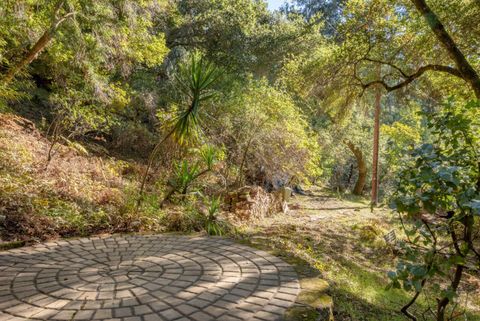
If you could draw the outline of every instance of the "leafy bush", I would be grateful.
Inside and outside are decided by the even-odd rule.
[[[238,82],[233,85],[232,93],[217,104],[208,108],[212,117],[208,121],[208,130],[207,134],[220,144],[224,145],[227,151],[226,160],[227,166],[223,175],[229,177],[238,184],[246,182],[261,184],[278,181],[287,181],[292,178],[296,178],[301,181],[317,177],[322,173],[319,165],[318,136],[310,130],[305,116],[295,104],[293,98],[286,93],[268,84],[266,80],[250,80],[244,83]]]
[[[480,102],[471,102],[464,106],[449,101],[439,113],[425,114],[431,135],[431,142],[423,144],[414,149],[408,162],[400,173],[398,185],[392,204],[406,222],[404,230],[409,240],[402,245],[406,254],[398,264],[396,271],[388,273],[392,281],[391,286],[415,292],[413,298],[401,311],[411,319],[415,318],[408,310],[420,294],[424,292],[427,285],[434,289],[437,297],[437,307],[432,312],[436,320],[445,320],[448,313],[457,314],[458,312],[448,310],[450,303],[450,310],[454,310],[460,303],[458,299],[462,289],[461,280],[464,273],[471,266],[478,266],[480,262],[480,250],[476,236],[480,221],[480,172],[478,151],[480,150]]]
[[[178,232],[190,232],[201,231],[203,228],[202,221],[202,217],[195,207],[187,205],[183,207],[171,208],[165,214],[162,218],[161,222],[167,231]]]

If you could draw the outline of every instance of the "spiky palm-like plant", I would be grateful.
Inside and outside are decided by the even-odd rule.
[[[222,74],[220,70],[210,62],[205,59],[201,53],[196,52],[191,55],[191,61],[187,68],[181,68],[176,76],[182,90],[190,100],[187,108],[179,112],[178,116],[174,118],[173,123],[169,124],[171,128],[165,136],[156,144],[149,157],[147,167],[143,176],[139,194],[140,194],[138,205],[140,203],[144,190],[149,171],[159,151],[162,144],[170,137],[174,137],[179,144],[183,144],[189,139],[197,137],[199,130],[200,118],[199,114],[201,102],[211,99],[215,96],[215,92],[212,87]]]
[[[176,77],[179,84],[183,92],[188,96],[190,101],[187,109],[181,111],[174,120],[173,130],[173,134],[179,143],[183,143],[187,139],[195,137],[198,132],[200,119],[199,118],[199,111],[201,103],[214,97],[216,93],[212,87],[221,75],[220,70],[210,62],[206,61],[198,52],[192,55],[191,62],[187,68],[180,70]]]

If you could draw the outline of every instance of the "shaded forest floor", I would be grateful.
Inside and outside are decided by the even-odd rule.
[[[367,201],[359,199],[343,199],[332,193],[319,189],[314,189],[309,197],[297,195],[289,202],[290,209],[288,213],[268,218],[258,223],[244,226],[241,229],[246,240],[253,245],[272,248],[285,256],[293,256],[300,260],[296,264],[307,288],[313,283],[323,281],[325,285],[316,288],[317,293],[311,293],[317,298],[317,302],[313,302],[314,306],[328,305],[332,300],[335,320],[403,320],[407,319],[398,311],[409,300],[411,294],[400,290],[385,290],[388,283],[387,272],[394,269],[397,258],[394,250],[384,241],[384,235],[394,229],[399,239],[403,235],[396,216],[386,208],[377,208],[372,212]],[[480,283],[478,278],[466,275],[464,285],[469,288],[469,312],[463,320],[480,320]],[[418,301],[417,312],[427,310],[427,298],[421,297]],[[307,313],[303,313],[296,320],[311,320],[316,319]],[[311,304],[312,300],[307,292],[302,299]]]

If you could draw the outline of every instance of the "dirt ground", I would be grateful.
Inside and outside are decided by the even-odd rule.
[[[403,235],[397,216],[386,207],[376,208],[372,211],[366,199],[348,199],[319,188],[314,188],[306,196],[296,195],[289,201],[289,211],[243,227],[246,237],[254,244],[267,245],[271,248],[281,250],[302,260],[310,268],[319,273],[315,278],[321,280],[327,285],[321,290],[322,294],[330,296],[336,320],[406,320],[399,310],[408,301],[412,294],[399,290],[385,290],[388,283],[387,272],[394,269],[397,258],[395,251],[385,240],[384,236],[393,230],[398,239]],[[480,313],[478,309],[478,299],[473,299],[468,303],[470,312],[465,320],[480,320]],[[427,298],[419,298],[417,312],[427,309]],[[469,294],[480,297],[479,286],[474,286],[474,291]],[[307,284],[312,282],[311,273],[304,276]],[[479,280],[466,277],[466,281],[471,285]],[[310,315],[304,314],[304,320],[313,320]]]

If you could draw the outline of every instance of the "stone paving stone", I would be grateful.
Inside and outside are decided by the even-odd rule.
[[[95,311],[95,315],[94,318],[97,319],[102,319],[111,318],[112,316],[112,310],[110,309],[99,309]]]
[[[139,305],[141,306],[136,306],[134,307],[134,311],[135,315],[140,315],[147,314],[153,312],[150,307],[149,307],[146,305]]]
[[[126,307],[124,308],[120,308],[112,310],[114,311],[114,316],[119,318],[124,317],[132,316],[133,314],[132,309],[130,307]]]
[[[228,315],[224,315],[222,316],[218,318],[217,317],[217,321],[242,321],[243,319],[235,317],[236,316]]]
[[[200,321],[214,321],[215,319],[215,318],[203,312],[199,311],[199,312],[193,314],[189,317],[191,320]]]
[[[222,315],[227,313],[228,311],[229,310],[225,309],[215,306],[209,306],[205,308],[204,307],[203,311],[206,312],[211,315],[215,317],[218,317]]]
[[[145,321],[163,321],[164,319],[158,315],[156,314],[147,314],[149,315],[145,315],[144,318]]]
[[[60,310],[53,318],[53,319],[58,320],[70,320],[74,317],[75,311],[71,310]]]
[[[52,320],[85,321],[183,321],[205,321],[209,320],[238,321],[280,320],[286,309],[294,303],[300,289],[296,273],[291,266],[281,260],[266,253],[219,238],[190,237],[167,235],[141,235],[119,236],[95,237],[72,240],[63,240],[45,243],[34,246],[0,252],[0,321]]]
[[[77,312],[74,317],[74,320],[90,320],[92,317],[95,311],[93,310],[83,310],[81,311],[77,311]]]
[[[176,309],[181,313],[185,315],[188,315],[193,313],[199,310],[196,308],[187,304],[183,304],[176,307]]]
[[[161,311],[159,314],[164,317],[168,320],[173,320],[177,318],[181,317],[181,314],[176,311],[177,310],[172,309],[168,309],[168,310]]]

